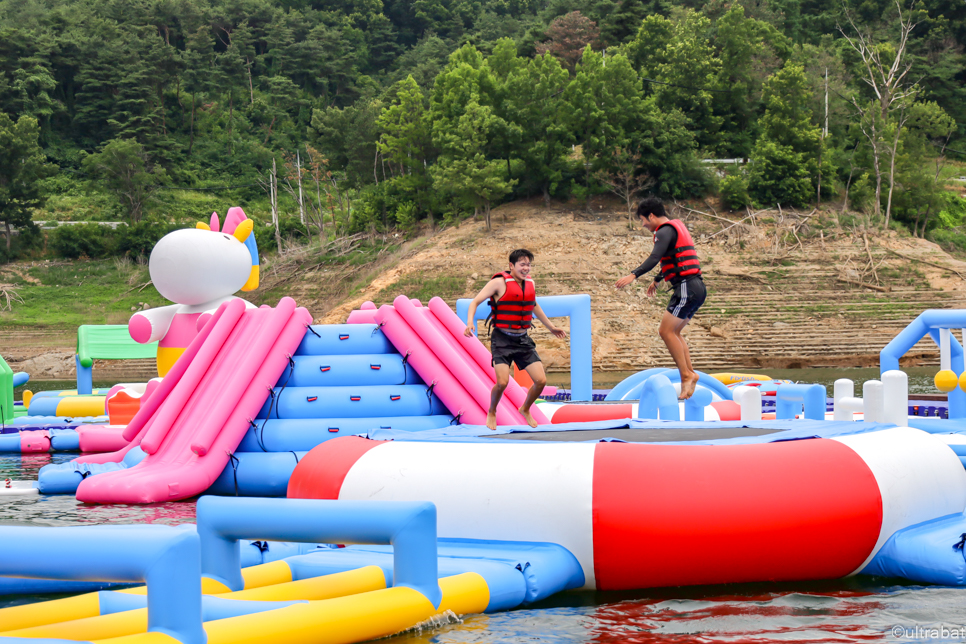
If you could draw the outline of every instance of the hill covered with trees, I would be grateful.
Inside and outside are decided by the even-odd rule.
[[[963,222],[962,199],[945,189],[947,156],[964,155],[966,6],[958,0],[168,0],[0,0],[0,219],[6,239],[0,259],[33,252],[43,243],[30,219],[122,219],[130,225],[115,234],[91,226],[49,236],[54,249],[66,256],[142,253],[170,224],[234,204],[248,205],[252,217],[279,225],[256,228],[264,250],[284,236],[330,236],[455,221],[507,200],[530,196],[589,201],[597,194],[611,192],[630,202],[642,193],[681,199],[718,193],[729,206],[809,206],[834,198],[866,213],[871,224],[887,227],[896,222],[919,236],[948,234]],[[740,163],[708,164],[706,159],[738,159]]]

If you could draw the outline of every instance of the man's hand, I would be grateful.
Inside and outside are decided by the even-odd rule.
[[[473,324],[468,324],[464,330],[464,336],[469,337],[473,337],[475,333],[475,329]]]
[[[548,330],[556,337],[562,339],[567,338],[567,333],[565,330],[555,327]]]
[[[631,274],[621,278],[617,281],[615,285],[617,289],[621,289],[635,281],[637,279],[635,275]]]
[[[658,286],[658,282],[652,282],[649,286],[646,291],[646,295],[648,298],[652,298],[656,296]]]

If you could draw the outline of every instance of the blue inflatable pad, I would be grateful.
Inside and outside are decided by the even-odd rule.
[[[395,429],[405,431],[420,431],[448,426],[454,420],[448,415],[434,415],[432,416],[412,416],[365,418],[273,419],[257,421],[257,428],[250,428],[236,450],[238,452],[268,452],[309,451],[321,443],[336,437],[366,433],[375,429]]]
[[[81,481],[88,476],[132,467],[144,459],[146,455],[138,446],[129,451],[121,463],[79,463],[72,461],[67,463],[49,464],[42,467],[38,474],[38,488],[42,494],[74,494]]]
[[[908,426],[930,433],[966,433],[966,419],[943,419],[932,417],[909,417],[907,422]]]
[[[51,444],[51,451],[79,451],[79,435],[75,429],[53,429],[43,428],[48,434]],[[0,434],[0,453],[21,453],[21,439],[19,430],[15,432]],[[26,428],[22,431],[28,431]]]
[[[291,387],[419,384],[424,383],[414,369],[404,364],[402,356],[398,354],[368,354],[366,355],[298,355],[293,358],[295,365],[294,369],[287,367],[277,382],[279,386],[285,385]]]
[[[13,387],[16,388],[21,386],[25,384],[29,381],[29,374],[25,372],[18,372],[13,374]]]
[[[57,451],[80,451],[79,440],[79,433],[74,429],[49,429],[52,450]]]
[[[966,557],[964,553],[963,544],[966,539],[966,517],[961,513],[924,522],[901,530],[891,536],[868,565],[859,572],[863,574],[887,577],[899,577],[913,581],[952,586],[966,586]]]
[[[44,397],[40,396],[36,396],[30,399],[27,412],[31,415],[42,416],[57,416],[57,408],[59,404],[63,399],[62,397],[50,396]]]
[[[257,418],[378,417],[419,416],[449,414],[442,402],[423,385],[393,385],[363,386],[346,387],[287,387],[276,389],[274,397],[269,397]],[[274,398],[278,398],[270,417],[267,411]]]
[[[105,415],[93,417],[38,416],[34,415],[28,415],[15,418],[12,422],[7,423],[7,427],[12,425],[22,429],[42,429],[75,427],[84,424],[105,424],[109,422],[109,417]]]
[[[220,495],[235,496],[286,497],[289,478],[298,462],[307,452],[287,452],[236,452],[230,460],[227,466],[206,493]]]
[[[378,327],[374,324],[342,324],[340,325],[313,325],[308,329],[302,341],[296,351],[296,355],[347,355],[370,354],[387,354],[398,353],[394,347]]]

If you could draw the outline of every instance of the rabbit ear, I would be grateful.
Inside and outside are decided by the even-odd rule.
[[[244,221],[249,220],[241,207],[231,207],[225,216],[223,232],[230,234],[233,234],[234,230]]]
[[[252,232],[253,228],[253,221],[246,219],[238,224],[238,225],[231,234],[242,243],[244,243]]]
[[[220,228],[219,220],[217,212],[213,212],[211,216],[209,229],[214,232],[219,232]]]

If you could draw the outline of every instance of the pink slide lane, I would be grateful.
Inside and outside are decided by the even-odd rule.
[[[429,309],[416,306],[404,296],[398,296],[392,304],[412,328],[466,390],[485,413],[488,409],[490,402],[490,391],[493,385],[492,380],[488,380],[475,363],[448,334]],[[505,397],[501,397],[497,410],[497,424],[502,425],[517,425],[525,422],[522,416]]]
[[[255,417],[301,341],[312,318],[304,308],[297,308],[292,298],[283,298],[276,308],[245,309],[244,301],[236,300],[223,304],[172,370],[132,421],[124,435],[133,439],[128,448],[139,443],[147,455],[139,464],[129,469],[106,473],[83,480],[77,490],[77,500],[93,503],[151,503],[189,498],[206,490],[221,473],[249,427],[249,420]]]
[[[397,350],[404,356],[408,356],[408,362],[426,383],[433,386],[433,391],[452,414],[460,418],[461,422],[471,424],[485,424],[486,414],[460,383],[393,306],[385,305],[378,309],[375,319],[376,323],[381,325],[382,331]]]
[[[491,354],[476,336],[468,337],[464,335],[465,324],[453,310],[440,297],[434,297],[430,301],[428,306],[429,310],[443,328],[449,333],[449,338],[461,347],[468,362],[475,363],[484,377],[488,387],[492,387],[495,383],[495,374],[491,361]],[[509,400],[515,410],[523,405],[528,391],[522,387],[511,377],[508,385],[504,393],[504,397]],[[531,414],[538,424],[550,424],[549,419],[535,406],[531,406]],[[522,423],[522,416],[517,416],[521,419],[514,424]]]

